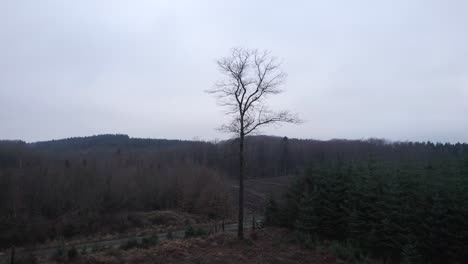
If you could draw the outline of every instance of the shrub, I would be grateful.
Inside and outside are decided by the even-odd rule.
[[[115,258],[120,258],[122,255],[123,254],[122,251],[119,250],[114,248],[109,249],[111,250],[106,251],[105,255],[106,254],[108,256],[117,257]]]
[[[171,240],[174,239],[172,231],[169,231],[167,234],[167,238],[166,236],[167,240]]]
[[[191,226],[187,226],[185,230],[185,238],[193,237],[195,233],[195,231],[193,227]]]
[[[274,199],[270,197],[266,206],[264,217],[264,224],[268,226],[274,226],[279,225],[279,207],[277,203]]]
[[[126,243],[121,246],[121,249],[126,250],[133,249],[131,248],[136,248],[140,246],[140,243],[135,239],[129,239]]]
[[[153,236],[147,238],[143,238],[142,242],[141,247],[146,248],[157,245],[159,243],[159,239],[157,235],[153,235]]]
[[[194,228],[190,225],[186,227],[185,232],[185,238],[196,237],[202,236],[206,236],[207,234],[207,233],[204,229],[200,228]]]
[[[401,263],[406,264],[417,264],[422,263],[422,257],[419,253],[416,245],[414,241],[409,242],[403,246],[401,254]]]
[[[340,259],[349,262],[354,263],[361,260],[363,256],[363,255],[360,249],[348,241],[343,243],[336,241],[334,241],[330,244],[329,249]]]
[[[195,260],[195,264],[203,264],[204,262],[202,258],[201,257],[197,257]]]
[[[18,258],[18,260],[14,263],[19,264],[37,264],[38,262],[38,260],[36,256],[32,254],[29,254],[23,257]]]
[[[71,248],[67,251],[67,255],[69,260],[73,260],[77,258],[79,255],[79,253],[76,248],[73,247]]]
[[[317,237],[315,235],[296,231],[295,233],[295,237],[296,241],[304,245],[305,247],[310,248],[314,248],[318,245],[320,244]]]
[[[54,253],[55,254],[51,257],[56,261],[61,262],[65,257],[65,250],[63,246],[59,246],[61,247],[58,247]]]

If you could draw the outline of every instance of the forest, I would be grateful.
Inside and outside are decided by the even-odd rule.
[[[412,263],[463,263],[468,259],[468,145],[425,142],[392,142],[379,139],[357,140],[334,140],[324,141],[265,136],[251,136],[246,138],[246,175],[248,179],[293,175],[296,179],[283,199],[271,200],[265,211],[265,224],[283,226],[297,231],[299,241],[305,245],[313,245],[322,241],[336,241],[351,248],[356,256],[372,255],[391,260]],[[236,140],[213,142],[130,138],[126,135],[100,135],[89,137],[30,143],[19,141],[0,141],[0,247],[38,243],[57,237],[71,237],[79,233],[92,233],[104,227],[119,230],[127,228],[115,215],[128,212],[174,209],[217,219],[228,217],[234,210],[228,180],[236,178],[238,160]]]
[[[295,230],[299,242],[311,248],[330,240],[346,260],[359,262],[368,256],[386,260],[392,263],[466,263],[468,259],[468,159],[466,145],[416,144],[408,143],[401,145],[389,144],[379,148],[382,152],[369,152],[367,158],[351,161],[338,155],[335,159],[330,159],[311,162],[305,172],[291,187],[283,201],[270,200],[266,212],[266,221],[269,225],[284,226]],[[393,151],[398,152],[403,151],[403,158],[397,159],[390,158]]]

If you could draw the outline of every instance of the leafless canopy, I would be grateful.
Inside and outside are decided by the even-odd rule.
[[[282,123],[300,123],[299,119],[288,111],[282,111],[276,112],[269,109],[266,104],[266,98],[271,95],[275,95],[283,92],[280,88],[285,79],[286,75],[281,69],[281,63],[267,51],[263,51],[238,48],[234,48],[232,52],[231,56],[223,58],[217,61],[218,66],[224,78],[216,83],[215,87],[207,92],[217,95],[219,104],[227,108],[227,113],[232,115],[232,119],[229,123],[222,126],[220,130],[227,132],[245,136],[255,132],[261,126]]]

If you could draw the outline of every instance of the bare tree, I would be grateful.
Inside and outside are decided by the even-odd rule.
[[[281,63],[267,51],[263,51],[238,48],[234,48],[230,56],[221,59],[217,61],[218,66],[224,78],[216,83],[215,87],[207,92],[215,94],[220,105],[227,108],[227,114],[231,116],[231,121],[220,128],[221,131],[234,134],[239,140],[239,183],[238,238],[243,239],[244,191],[244,140],[247,135],[255,133],[263,126],[284,123],[293,123],[297,124],[301,122],[298,117],[287,111],[281,111],[277,112],[269,109],[266,104],[266,99],[271,95],[275,95],[283,92],[280,88],[286,76],[286,75],[281,69]]]

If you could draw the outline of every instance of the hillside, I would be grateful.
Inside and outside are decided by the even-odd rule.
[[[457,261],[465,258],[467,236],[466,232],[468,173],[468,145],[425,142],[391,142],[383,140],[336,140],[324,141],[262,136],[246,137],[245,161],[246,165],[245,202],[247,214],[265,215],[270,225],[287,227],[307,234],[303,242],[311,241],[312,237],[344,243],[350,239],[360,241],[350,245],[368,253],[398,260],[406,257],[413,257],[426,260],[445,259]],[[147,139],[136,139],[123,135],[103,135],[90,137],[31,143],[16,141],[0,141],[0,248],[6,249],[12,246],[33,246],[64,238],[70,240],[96,235],[105,230],[110,233],[126,234],[143,223],[133,216],[164,210],[171,210],[195,215],[211,221],[235,219],[238,184],[238,146],[236,140],[212,142]]]

